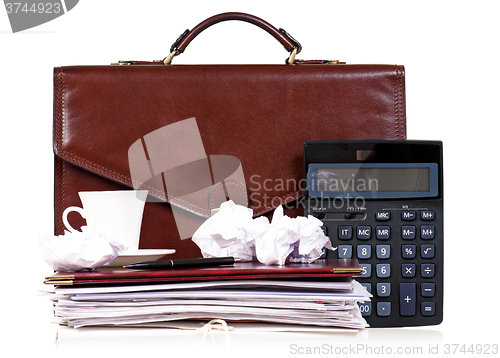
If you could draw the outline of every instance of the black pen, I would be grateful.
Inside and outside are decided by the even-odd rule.
[[[211,266],[228,265],[232,265],[236,262],[242,261],[240,259],[232,257],[217,257],[215,258],[200,258],[188,259],[168,260],[154,261],[135,263],[130,264],[122,267],[132,269],[172,269],[179,268],[202,267]]]

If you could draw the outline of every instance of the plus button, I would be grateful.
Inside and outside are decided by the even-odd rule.
[[[400,312],[401,316],[414,316],[416,313],[416,283],[405,282],[399,284],[399,300]]]

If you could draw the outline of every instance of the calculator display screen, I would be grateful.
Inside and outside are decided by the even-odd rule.
[[[429,168],[319,168],[316,170],[317,178],[317,187],[319,192],[364,192],[368,191],[383,192],[402,192],[429,191],[430,185]]]
[[[380,163],[358,164],[320,164],[310,164],[309,171],[309,188],[311,196],[328,197],[333,197],[348,193],[367,198],[387,198],[437,196],[437,165],[432,163]]]

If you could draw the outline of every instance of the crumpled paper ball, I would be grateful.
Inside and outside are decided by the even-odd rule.
[[[73,232],[65,231],[64,235],[55,236],[53,235],[39,235],[39,241],[43,259],[50,266],[56,271],[62,272],[67,271],[77,271],[85,269],[93,269],[108,264],[119,255],[119,253],[126,250],[126,246],[111,239],[107,238],[100,233],[86,226],[82,226],[81,231]]]
[[[220,210],[213,216],[205,221],[194,234],[192,239],[200,248],[204,257],[220,257],[231,256],[246,261],[251,261],[254,257],[260,262],[267,265],[284,265],[287,258],[292,262],[310,263],[318,259],[322,254],[323,247],[333,250],[330,241],[321,228],[322,221],[312,216],[292,218],[284,215],[282,206],[276,208],[271,223],[266,217],[252,218],[253,213],[251,209],[238,205],[230,200],[221,204]]]
[[[225,257],[230,256],[239,258],[243,261],[251,261],[255,255],[254,242],[255,230],[259,228],[254,223],[252,216],[252,210],[243,206],[237,205],[231,200],[222,203],[219,212],[205,221],[193,235],[192,240],[199,246],[204,257]],[[267,224],[268,220],[264,218]]]

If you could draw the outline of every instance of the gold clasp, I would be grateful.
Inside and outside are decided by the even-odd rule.
[[[111,65],[131,65],[134,63],[131,61],[125,61],[121,60],[116,63],[111,63]]]
[[[298,48],[296,47],[295,46],[290,54],[289,58],[286,61],[285,60],[286,64],[293,65],[295,62],[296,55],[298,52]]]
[[[346,62],[342,62],[338,60],[332,60],[330,61],[325,61],[324,64],[346,64]]]

